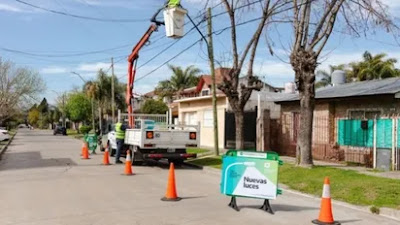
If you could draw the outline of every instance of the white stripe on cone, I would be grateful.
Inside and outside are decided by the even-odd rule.
[[[324,183],[323,188],[322,198],[330,198],[330,186],[329,184],[325,184]]]
[[[128,152],[126,156],[126,161],[131,161],[130,154]]]

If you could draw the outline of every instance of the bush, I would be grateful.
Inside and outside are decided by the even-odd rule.
[[[90,126],[84,125],[79,128],[79,129],[82,134],[86,134],[90,132],[89,131],[93,128]]]
[[[379,214],[380,212],[380,208],[375,206],[374,206],[370,207],[370,209],[371,213],[375,214]]]

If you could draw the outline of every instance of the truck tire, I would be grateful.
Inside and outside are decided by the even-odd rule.
[[[113,150],[109,141],[107,143],[108,149],[110,156],[110,157],[114,157],[116,153],[116,151],[114,148]]]
[[[143,159],[142,155],[138,150],[134,151],[132,147],[131,149],[132,155],[132,165],[143,165],[144,162]]]

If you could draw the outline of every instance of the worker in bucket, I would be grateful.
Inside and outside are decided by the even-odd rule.
[[[115,132],[117,149],[115,159],[115,163],[117,164],[121,164],[123,163],[120,159],[121,154],[122,150],[124,144],[125,132],[128,127],[127,125],[120,122],[117,122],[115,126]]]
[[[169,0],[168,2],[168,6],[172,8],[172,7],[176,7],[180,6],[180,0]]]

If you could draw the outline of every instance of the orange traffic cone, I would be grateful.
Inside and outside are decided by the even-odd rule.
[[[88,148],[86,143],[84,143],[82,150],[82,159],[91,159],[89,157],[89,153]]]
[[[81,156],[83,156],[85,149],[86,148],[87,148],[86,144],[83,140],[82,145],[81,152]]]
[[[103,165],[110,165],[109,158],[108,144],[105,149],[104,155],[103,158]]]
[[[165,201],[178,201],[182,199],[177,196],[177,195],[175,179],[174,165],[172,162],[170,165],[168,181],[167,188],[165,196],[160,200]]]
[[[131,158],[129,150],[128,149],[126,154],[125,169],[125,175],[133,175],[132,171],[132,167]]]
[[[317,220],[313,220],[312,223],[321,225],[332,224],[336,225],[340,225],[340,223],[336,221],[334,221],[332,211],[331,199],[330,194],[330,182],[328,177],[325,177],[321,202],[321,207],[319,217]]]

